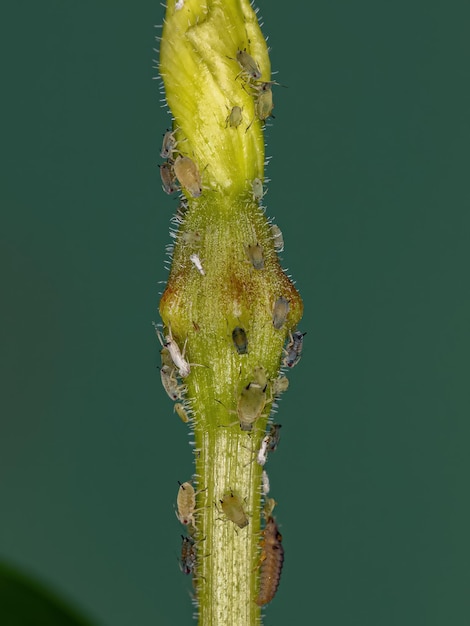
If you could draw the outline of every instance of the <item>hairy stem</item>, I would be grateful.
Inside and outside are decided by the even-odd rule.
[[[177,143],[168,160],[168,167],[177,173],[184,200],[172,222],[177,226],[169,280],[159,306],[166,334],[183,352],[183,361],[191,364],[189,375],[182,373],[186,406],[190,412],[195,441],[195,487],[198,492],[194,526],[189,529],[198,554],[194,574],[200,625],[236,626],[260,623],[260,608],[256,602],[259,586],[260,534],[262,516],[261,467],[255,460],[266,430],[286,340],[302,316],[302,299],[280,266],[270,224],[254,179],[264,180],[264,153],[263,122],[255,108],[263,86],[270,81],[270,66],[267,48],[252,7],[247,0],[189,0],[177,3],[168,1],[160,52],[160,70],[167,100],[174,119],[173,128]],[[245,51],[255,62],[261,77],[255,80],[237,61],[238,52]],[[273,312],[280,299],[289,303],[279,323],[273,324]],[[241,108],[242,123],[233,125],[230,114],[234,106]],[[175,363],[172,375],[182,374]]]

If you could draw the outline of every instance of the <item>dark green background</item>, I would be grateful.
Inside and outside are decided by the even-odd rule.
[[[267,465],[287,556],[279,593],[267,611],[266,626],[284,625],[303,614],[309,623],[325,626],[466,626],[470,623],[469,388],[469,235],[470,59],[468,2],[371,1],[261,2],[261,8],[277,80],[289,87],[275,89],[275,118],[267,131],[269,166],[268,212],[282,228],[287,246],[282,258],[304,297],[305,352],[282,402],[278,420],[283,424],[281,446]],[[173,512],[178,480],[188,480],[192,470],[187,428],[176,417],[158,379],[158,348],[151,322],[156,321],[170,217],[177,201],[161,192],[157,164],[161,138],[171,119],[161,106],[154,64],[154,24],[162,23],[163,9],[158,2],[27,0],[2,8],[2,185],[1,219],[2,405],[0,449],[0,556],[51,585],[104,626],[191,625],[190,581],[178,569],[181,528]]]

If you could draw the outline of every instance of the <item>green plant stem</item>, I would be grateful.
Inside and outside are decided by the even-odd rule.
[[[271,76],[267,48],[251,6],[246,0],[208,1],[202,9],[196,0],[187,0],[179,11],[173,0],[168,4],[160,52],[160,71],[163,78],[167,100],[174,117],[178,152],[191,158],[202,174],[203,192],[198,198],[185,191],[188,208],[180,211],[179,224],[168,283],[160,304],[160,313],[167,331],[185,352],[185,359],[193,365],[184,381],[194,429],[197,500],[196,525],[192,532],[198,549],[195,582],[200,626],[250,626],[260,622],[260,607],[255,603],[259,582],[261,502],[261,468],[255,456],[263,439],[272,402],[272,383],[278,376],[285,340],[302,316],[302,300],[281,268],[268,221],[251,189],[254,177],[264,178],[264,150],[262,126],[253,113],[256,89],[238,76],[241,70],[235,59],[237,51],[246,48],[257,62],[267,82]],[[242,391],[255,381],[255,367],[266,373],[266,403],[250,431],[241,430],[237,408]],[[221,505],[222,498],[232,493],[248,516],[249,524],[241,528],[228,518]],[[290,302],[286,322],[280,330],[273,327],[273,305],[281,296]],[[231,338],[234,327],[244,328],[248,343],[247,353],[239,354]],[[242,107],[245,123],[236,129],[227,125],[227,114],[234,105]],[[261,268],[254,267],[248,246],[261,246],[263,261]],[[190,254],[197,254],[203,266],[203,275],[191,261]]]

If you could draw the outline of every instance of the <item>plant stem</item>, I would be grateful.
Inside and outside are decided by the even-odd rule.
[[[168,3],[160,51],[160,69],[178,143],[175,152],[190,158],[202,175],[202,194],[192,193],[185,181],[181,181],[186,202],[173,220],[178,226],[169,279],[159,307],[164,325],[191,364],[191,372],[184,379],[187,406],[191,411],[191,425],[194,430],[197,498],[196,525],[191,531],[197,547],[195,582],[200,626],[250,626],[260,622],[260,608],[255,602],[259,585],[261,502],[261,468],[255,457],[263,439],[273,399],[273,382],[278,376],[286,338],[300,320],[303,307],[299,294],[280,266],[271,227],[252,185],[254,178],[264,179],[264,142],[261,122],[254,113],[259,86],[243,74],[236,58],[239,50],[245,50],[255,59],[265,82],[270,81],[270,67],[267,49],[252,8],[246,0],[210,0],[202,6],[197,0],[186,0],[180,9],[173,0]],[[240,420],[242,394],[256,407],[252,427],[242,431]],[[273,306],[281,296],[290,303],[285,322],[278,329],[273,326]],[[248,515],[248,525],[240,527],[221,504],[224,497],[237,504],[230,511]],[[230,126],[228,116],[233,106],[241,106],[244,122],[239,126]],[[247,349],[236,348],[232,334],[237,327],[246,333]],[[196,254],[203,271],[190,258]]]

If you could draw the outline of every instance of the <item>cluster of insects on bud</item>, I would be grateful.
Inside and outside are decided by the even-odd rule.
[[[200,171],[196,163],[191,158],[180,153],[177,149],[179,143],[176,139],[176,134],[180,129],[166,130],[163,138],[160,156],[167,160],[160,166],[160,172],[163,190],[168,194],[172,194],[181,189],[185,190],[194,198],[198,197],[203,193],[202,180]]]

